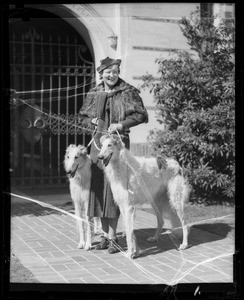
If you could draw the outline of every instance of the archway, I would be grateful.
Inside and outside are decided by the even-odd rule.
[[[11,143],[12,174],[13,184],[20,186],[61,185],[65,180],[65,175],[62,165],[65,149],[69,143],[86,143],[86,134],[78,125],[76,116],[90,87],[95,83],[94,72],[94,55],[91,42],[84,26],[81,32],[77,32],[72,26],[55,14],[39,9],[28,8],[30,22],[24,22],[19,19],[10,18],[10,79],[11,88],[16,90],[19,98],[19,105],[12,108],[11,115],[11,130],[12,136]],[[83,31],[87,43],[81,35]]]

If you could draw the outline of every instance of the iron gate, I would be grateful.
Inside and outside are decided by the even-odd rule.
[[[63,167],[63,160],[66,148],[70,143],[81,144],[86,144],[86,134],[79,126],[77,122],[77,114],[83,102],[85,95],[94,83],[94,64],[81,57],[86,45],[78,43],[76,37],[71,44],[68,37],[54,37],[50,35],[48,41],[32,27],[18,39],[13,35],[10,41],[10,76],[11,88],[17,91],[18,105],[14,105],[11,109],[11,160],[12,186],[51,186],[60,185],[65,182],[65,173]]]

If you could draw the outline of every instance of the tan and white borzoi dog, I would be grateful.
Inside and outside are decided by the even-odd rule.
[[[161,232],[164,223],[162,215],[166,212],[170,217],[173,227],[183,227],[183,241],[178,250],[185,249],[188,245],[188,232],[184,217],[184,205],[189,196],[189,187],[185,179],[182,175],[181,167],[179,166],[178,162],[173,159],[167,158],[154,158],[136,157],[126,148],[119,137],[115,135],[107,135],[100,138],[101,148],[98,158],[103,160],[106,175],[111,184],[111,188],[113,193],[114,199],[118,205],[123,216],[125,228],[128,253],[129,258],[135,258],[138,254],[138,248],[135,236],[133,232],[134,226],[134,219],[135,207],[144,203],[150,202],[155,212],[157,219],[157,228],[154,236],[148,238],[149,243],[157,241]]]
[[[94,224],[93,226],[93,219],[87,216],[88,205],[90,192],[91,172],[91,161],[87,153],[87,148],[82,145],[78,145],[70,144],[66,150],[64,162],[64,166],[65,170],[69,177],[70,189],[71,197],[74,203],[75,209],[75,215],[82,219],[77,219],[77,224],[79,236],[79,241],[78,248],[83,248],[87,250],[91,249],[92,245],[92,239],[93,233],[98,229],[99,225],[99,218],[94,218]],[[95,230],[92,229],[95,224]]]

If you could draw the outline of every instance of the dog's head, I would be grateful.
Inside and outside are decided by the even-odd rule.
[[[88,158],[87,153],[87,149],[85,146],[81,145],[75,146],[77,145],[72,144],[68,146],[66,150],[64,162],[64,167],[67,174],[72,178],[74,177],[76,172],[78,168],[82,167],[87,160]]]
[[[98,156],[99,159],[103,160],[105,167],[109,164],[110,160],[112,160],[116,159],[119,155],[120,151],[124,146],[124,144],[119,136],[114,134],[109,134],[111,135],[105,135],[100,138],[100,142],[101,148],[100,152]]]

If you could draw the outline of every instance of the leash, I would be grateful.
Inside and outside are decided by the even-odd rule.
[[[91,145],[93,142],[95,146],[98,151],[102,150],[98,147],[98,146],[95,141],[95,134],[97,130],[96,128],[93,132],[93,137],[90,141],[86,147],[87,149],[90,145],[91,147]]]
[[[93,142],[95,146],[98,151],[102,150],[100,149],[102,148],[99,148],[95,141],[95,138],[93,137],[86,147],[87,149]]]
[[[96,128],[93,133],[94,136],[93,137],[90,141],[86,147],[87,149],[90,145],[91,146],[92,143],[94,143],[94,145],[98,151],[102,150],[100,149],[95,140],[95,138]],[[120,141],[122,145],[123,148],[124,144],[121,137],[120,132],[119,134],[118,130],[115,131],[118,136]],[[107,133],[109,136],[109,137],[113,138],[112,134],[107,132]]]
[[[91,145],[94,140],[94,137],[93,137],[86,147],[87,148]]]
[[[116,133],[118,136],[122,145],[123,148],[124,144],[121,137],[120,132],[119,134],[118,130],[116,130]]]

